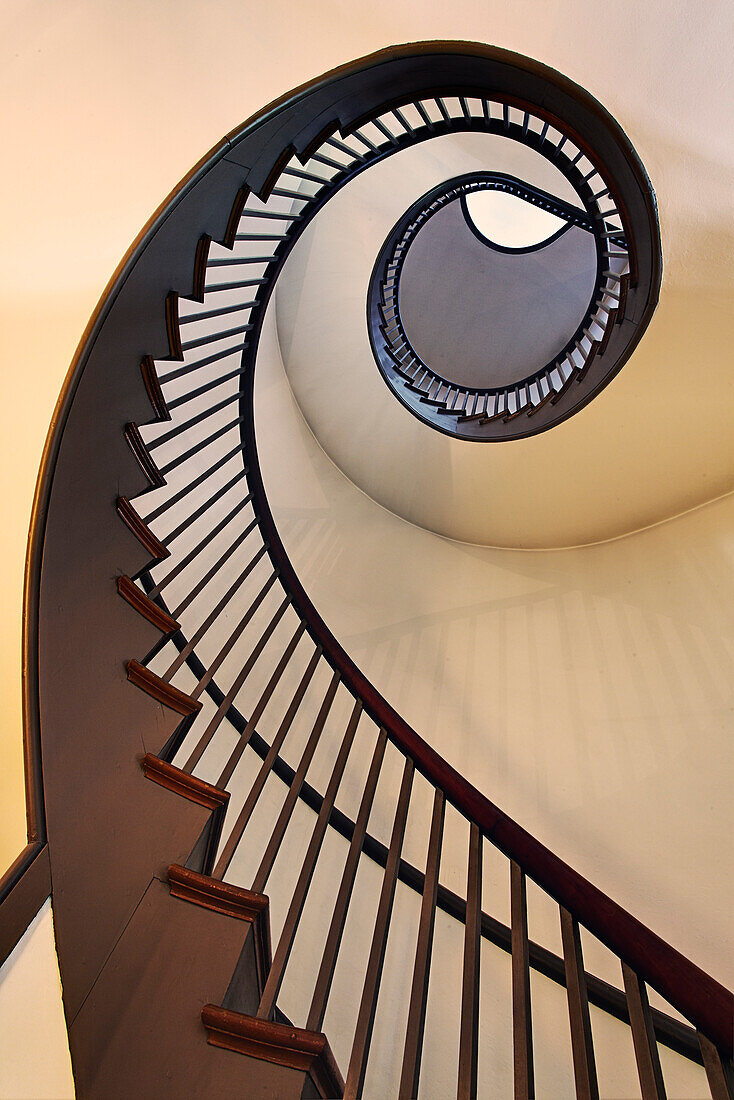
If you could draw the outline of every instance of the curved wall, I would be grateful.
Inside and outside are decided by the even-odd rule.
[[[734,780],[730,742],[734,649],[734,500],[730,497],[648,531],[599,546],[538,554],[458,544],[405,522],[362,494],[329,460],[303,421],[280,365],[271,316],[260,355],[257,382],[258,443],[266,487],[285,546],[316,607],[360,668],[403,716],[482,791],[563,858],[726,985],[733,980],[732,884],[722,881],[720,857],[732,828],[730,791]]]
[[[717,317],[725,295],[724,284],[703,297],[694,284],[697,264],[677,274],[684,241],[668,243],[675,278],[664,282],[657,313],[635,352],[617,377],[590,404],[568,420],[539,435],[516,441],[481,445],[448,437],[425,425],[404,408],[385,385],[374,360],[367,331],[365,302],[374,260],[388,232],[415,200],[443,181],[465,172],[492,169],[527,179],[526,150],[507,139],[469,134],[438,138],[395,155],[366,171],[333,197],[298,241],[280,278],[277,293],[278,332],[286,368],[296,398],[312,431],[337,466],[374,500],[418,526],[465,542],[526,549],[571,546],[603,541],[652,525],[725,493],[734,487],[734,388],[731,384],[730,354]],[[554,167],[548,166],[551,179],[532,181],[563,198]]]

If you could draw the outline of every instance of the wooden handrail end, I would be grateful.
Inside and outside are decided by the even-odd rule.
[[[344,1083],[326,1038],[324,1034],[244,1015],[210,1004],[203,1006],[201,1017],[207,1033],[207,1041],[212,1045],[251,1056],[257,1059],[303,1071],[309,1074],[322,1097],[342,1097],[344,1089]]]

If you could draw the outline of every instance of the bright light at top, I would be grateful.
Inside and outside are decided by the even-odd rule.
[[[565,220],[514,195],[496,190],[483,189],[468,193],[465,197],[467,211],[476,229],[492,243],[502,248],[517,249],[529,248],[544,242],[568,224]]]

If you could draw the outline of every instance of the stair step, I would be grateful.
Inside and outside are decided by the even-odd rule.
[[[344,1083],[325,1035],[319,1032],[314,1032],[237,1013],[212,1004],[203,1006],[201,1015],[209,1044],[248,1055],[257,1059],[304,1071],[309,1075],[322,1098],[343,1097]]]
[[[269,903],[268,897],[199,873],[177,864],[172,864],[168,870],[168,877],[172,895],[249,922],[254,923],[268,907]]]
[[[167,548],[154,534],[145,522],[139,515],[127,497],[121,496],[117,499],[116,508],[118,514],[125,524],[146,550],[158,562],[170,556],[170,552]]]
[[[141,766],[147,778],[176,793],[211,810],[220,810],[228,804],[230,793],[220,789],[193,775],[187,773],[148,752],[141,760]]]
[[[199,711],[202,705],[200,701],[193,699],[180,689],[167,682],[136,660],[132,659],[127,662],[127,672],[129,680],[159,702],[185,717]]]
[[[145,594],[128,576],[123,574],[117,578],[118,592],[128,604],[164,634],[169,634],[179,630],[179,624],[165,610],[160,607]]]
[[[167,869],[171,896],[249,923],[253,927],[255,959],[260,994],[264,987],[272,960],[268,897],[200,873],[178,864],[173,864]]]

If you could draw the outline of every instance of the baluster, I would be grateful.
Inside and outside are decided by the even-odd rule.
[[[241,636],[245,629],[264,600],[279,575],[276,569],[269,577],[245,612],[240,621],[235,627],[190,694],[192,698],[198,699],[210,682]]]
[[[151,599],[155,599],[167,585],[179,575],[198,555],[204,548],[209,546],[216,537],[245,506],[244,500],[238,502],[231,510],[212,530],[207,532],[203,537],[187,555],[160,580],[148,594]]]
[[[177,618],[194,600],[242,544],[248,536],[258,525],[257,516],[237,535],[233,541],[187,594],[172,612],[173,617]],[[267,544],[261,547],[261,553],[267,551]]]
[[[270,1020],[290,956],[298,926],[333,807],[362,711],[362,703],[358,699],[355,704],[342,741],[314,828],[287,914],[258,1009],[257,1017]]]
[[[356,1025],[343,1100],[354,1100],[362,1095],[384,958],[397,878],[397,873],[405,830],[414,770],[411,758],[406,758],[396,810],[370,951]]]
[[[435,792],[419,924],[404,1053],[399,1091],[400,1100],[409,1100],[417,1096],[418,1089],[429,981],[437,896],[441,850],[445,811],[445,798],[438,788]]]
[[[322,653],[320,645],[314,652],[304,673],[268,752],[254,781],[253,785],[234,826],[231,831],[213,874],[217,879],[223,877],[241,839],[247,824],[272,768],[279,751],[309,686]]]
[[[622,971],[633,1039],[636,1060],[642,1095],[642,1100],[666,1100],[666,1093],[658,1053],[651,1013],[645,984],[641,982],[637,975],[626,963],[622,962]]]
[[[264,555],[267,548],[263,545],[253,556],[238,576],[194,633],[187,644],[182,649],[163,675],[164,680],[169,681],[183,664],[207,632],[218,616],[247,578]],[[256,521],[253,520],[249,527],[249,531],[256,525]],[[229,551],[225,554],[230,557]]]
[[[222,789],[226,788],[255,728],[292,657],[306,628],[305,620],[300,622],[253,710],[225,766],[217,780],[216,786]]]
[[[564,908],[560,906],[562,940],[566,979],[576,1092],[577,1100],[599,1100],[599,1096],[586,986],[586,977],[584,969],[579,927],[575,918]]]
[[[308,1030],[315,1031],[321,1030],[347,914],[374,796],[387,741],[386,732],[381,728],[378,736],[344,867],[313,995],[306,1026]]]
[[[476,1100],[477,1086],[479,1024],[479,981],[480,977],[482,857],[483,838],[478,825],[471,823],[470,828],[467,885],[467,897],[464,948],[457,1100]]]
[[[308,769],[324,727],[340,681],[340,673],[334,672],[323,702],[313,726],[310,736],[289,789],[271,837],[255,877],[252,888],[253,893],[263,893],[305,778]]]
[[[191,457],[198,456],[211,444],[215,442],[234,428],[240,425],[245,418],[245,414],[241,414],[216,430],[206,438],[194,444],[184,452],[159,469],[160,474],[164,477],[183,464]]]
[[[164,501],[152,511],[143,517],[146,523],[150,524],[195,489],[228,462],[232,458],[244,450],[244,444],[239,444],[219,459],[212,465],[191,481],[186,483],[179,491]],[[247,467],[242,468],[247,472]]]
[[[286,595],[277,608],[237,676],[202,735],[191,758],[194,762],[199,759],[201,755],[211,740],[225,715],[244,683],[283,616],[291,601],[290,595]],[[294,649],[299,636],[298,632],[293,642]]]
[[[214,491],[212,495],[181,521],[167,534],[161,540],[168,546],[194,523],[207,511],[217,503],[229,490],[246,476],[246,472],[244,468],[239,471],[227,482]],[[247,494],[244,499],[244,503],[250,503],[251,495]]]
[[[511,915],[512,961],[513,1025],[514,1079],[514,1100],[533,1100],[535,1095],[530,984],[526,884],[525,874],[517,863],[511,861]]]
[[[734,1066],[731,1061],[724,1062],[715,1045],[699,1031],[697,1035],[712,1100],[734,1100]]]

